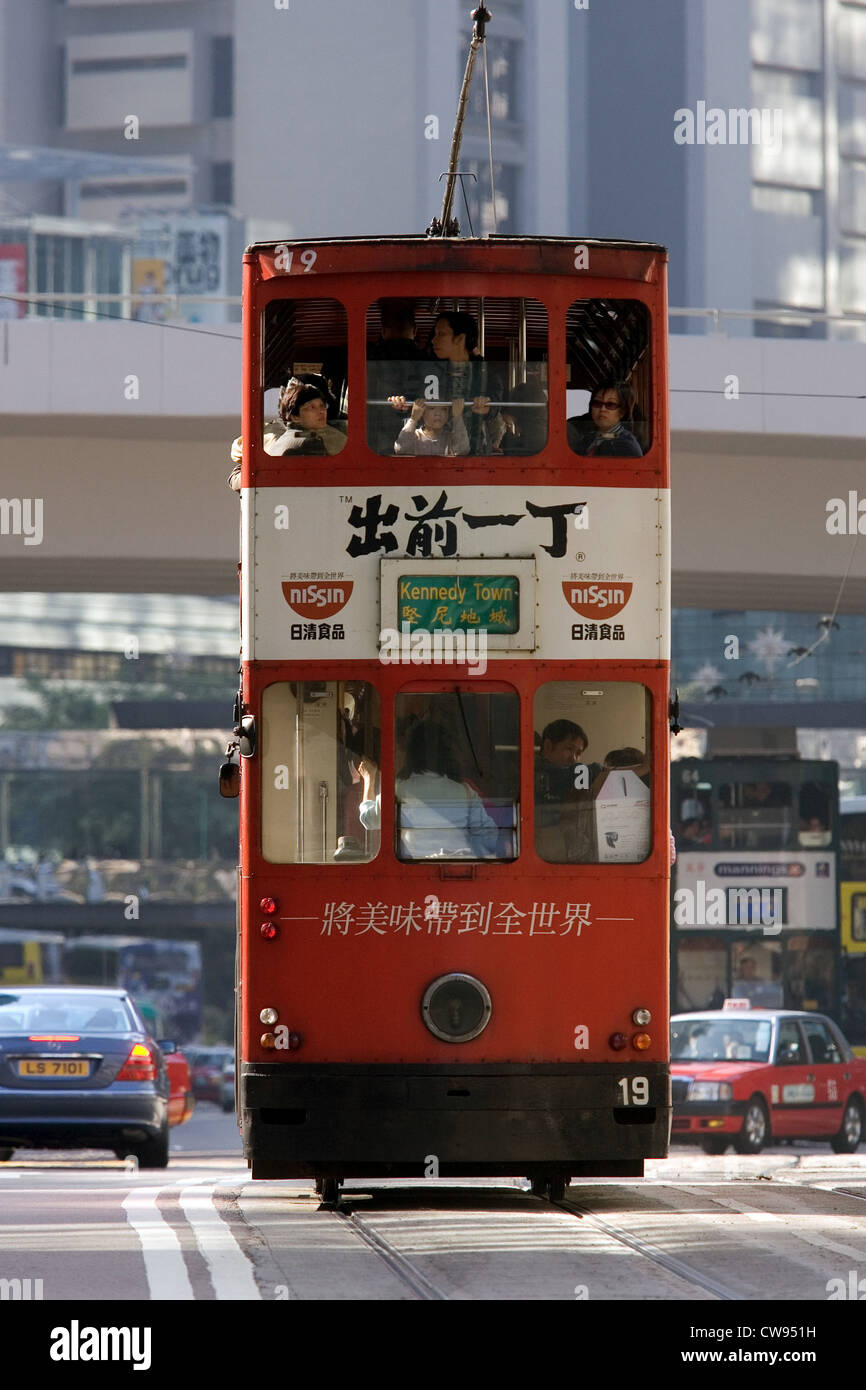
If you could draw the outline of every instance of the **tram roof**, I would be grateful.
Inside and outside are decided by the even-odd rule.
[[[274,254],[278,246],[369,246],[373,247],[406,246],[430,247],[439,244],[455,248],[474,248],[487,246],[522,247],[560,247],[584,246],[591,249],[642,251],[667,255],[667,248],[661,244],[637,241],[598,239],[575,236],[536,236],[498,235],[482,237],[431,237],[421,234],[401,234],[389,236],[352,236],[319,238],[285,237],[272,241],[251,243],[244,254]]]

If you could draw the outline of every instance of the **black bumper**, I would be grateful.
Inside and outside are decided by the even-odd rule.
[[[243,1063],[240,1088],[244,1150],[255,1178],[391,1176],[522,1176],[541,1166],[553,1166],[574,1176],[641,1176],[644,1159],[666,1156],[670,1123],[668,1067],[660,1063],[633,1064],[442,1066],[307,1066]],[[624,1106],[619,1080],[627,1074],[649,1078],[649,1104]]]
[[[165,1126],[167,1114],[167,1099],[154,1093],[108,1091],[73,1093],[25,1090],[8,1088],[0,1091],[0,1147],[61,1148],[111,1147],[123,1141],[142,1141],[156,1137]]]

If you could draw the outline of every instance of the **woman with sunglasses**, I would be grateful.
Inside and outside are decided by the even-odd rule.
[[[582,456],[638,457],[643,455],[643,450],[637,439],[625,422],[632,423],[635,399],[633,388],[625,382],[612,382],[599,385],[592,392],[589,411],[586,415],[567,419],[567,435],[570,448]]]

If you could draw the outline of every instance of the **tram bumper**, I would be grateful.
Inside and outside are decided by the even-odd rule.
[[[575,1176],[641,1176],[645,1159],[666,1156],[671,1117],[667,1065],[643,1062],[639,1072],[648,1079],[649,1104],[624,1106],[619,1083],[626,1069],[622,1064],[429,1067],[328,1065],[306,1067],[246,1062],[241,1071],[242,1134],[253,1178],[388,1176],[518,1176],[537,1165],[555,1165]]]

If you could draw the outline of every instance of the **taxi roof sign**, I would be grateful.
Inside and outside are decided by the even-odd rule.
[[[740,1010],[749,1010],[751,1007],[751,1000],[748,998],[726,998],[723,1003],[723,1010],[735,1011]]]

